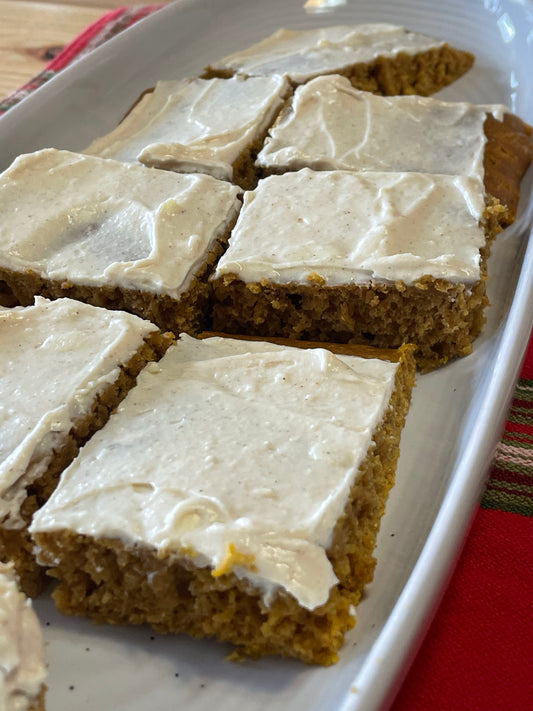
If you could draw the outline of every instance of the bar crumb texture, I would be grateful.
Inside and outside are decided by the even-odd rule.
[[[414,381],[413,347],[405,345],[395,356],[396,363],[380,360],[378,350],[372,359],[333,354],[322,348],[305,350],[256,341],[210,338],[198,342],[183,336],[158,364],[141,375],[136,389],[66,473],[59,488],[34,521],[32,533],[51,574],[60,580],[54,595],[59,610],[72,615],[87,615],[98,622],[148,624],[163,632],[184,632],[195,637],[213,637],[233,643],[237,655],[256,657],[271,654],[297,658],[311,664],[334,664],[346,633],[354,624],[353,609],[373,574],[375,541],[389,490],[393,484],[401,434]],[[172,444],[163,436],[158,439],[159,463],[147,481],[141,441],[132,458],[125,453],[124,444],[137,431],[136,412],[146,413],[149,401],[163,387],[169,393],[153,415],[142,415],[148,439],[162,422],[180,417],[181,425],[171,430]],[[90,476],[92,456],[97,450],[103,469],[121,493],[115,513],[105,522],[110,499],[98,492],[98,482],[82,503],[72,499],[79,483]],[[114,475],[112,444],[128,461],[122,473]],[[358,407],[374,425],[364,436],[355,421]],[[321,443],[312,443],[313,420],[325,433]],[[243,387],[250,395],[245,402],[238,396]],[[168,493],[168,484],[183,495]],[[285,398],[284,412],[277,406]],[[223,444],[232,431],[231,444]],[[168,494],[157,498],[162,487]]]

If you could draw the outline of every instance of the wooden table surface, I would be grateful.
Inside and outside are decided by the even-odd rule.
[[[66,3],[48,2],[35,2],[31,0],[0,0],[0,100],[40,72],[59,50],[90,24],[110,9],[130,4],[141,4],[144,0],[134,0],[130,3],[120,0],[70,0]]]

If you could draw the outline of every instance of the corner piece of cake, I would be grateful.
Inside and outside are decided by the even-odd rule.
[[[95,140],[84,152],[90,154],[122,161],[138,161],[147,166],[187,173],[206,173],[216,178],[233,182],[249,190],[257,183],[254,161],[269,128],[292,90],[286,78],[280,76],[250,77],[235,77],[227,80],[215,78],[211,79],[192,78],[175,81],[159,81],[153,90],[146,92],[118,126],[112,132]]]
[[[246,49],[234,53],[210,65],[205,71],[206,77],[219,76],[226,77],[238,74],[249,76],[276,74],[286,75],[295,86],[323,74],[340,74],[346,76],[355,87],[380,94],[414,94],[429,95],[451,83],[471,68],[475,59],[471,53],[455,48],[443,41],[387,23],[376,23],[351,26],[335,26],[306,30],[294,30],[280,29],[270,36]]]
[[[305,168],[300,171],[271,176],[260,181],[255,191],[245,193],[244,204],[227,249],[218,264],[212,280],[215,296],[213,326],[215,330],[261,336],[276,336],[319,341],[360,343],[386,348],[397,347],[403,343],[416,343],[419,366],[425,371],[442,365],[451,358],[468,354],[484,322],[486,259],[494,225],[485,208],[483,183],[477,178],[417,173],[326,171],[318,172]]]
[[[111,412],[134,384],[137,375],[147,362],[158,359],[170,344],[171,338],[160,333],[156,326],[131,314],[99,308],[68,299],[49,301],[39,297],[33,306],[0,309],[0,560],[14,562],[23,590],[27,595],[36,596],[41,590],[45,581],[44,571],[35,561],[27,528],[35,511],[44,503],[56,485],[61,472],[75,457],[80,446],[105,423]]]
[[[45,682],[47,670],[44,660],[44,648],[40,624],[31,603],[19,589],[13,565],[0,563],[0,710],[5,711],[45,711]]]
[[[0,277],[22,305],[32,304],[34,294],[52,298],[65,296],[108,308],[126,310],[153,321],[163,330],[196,332],[204,329],[209,300],[208,276],[223,247],[240,208],[239,188],[206,175],[184,175],[67,151],[45,149],[18,157],[10,167],[0,175]]]
[[[264,176],[308,167],[314,170],[403,171],[478,176],[484,180],[487,206],[497,200],[502,207],[500,218],[503,227],[515,220],[522,178],[533,157],[531,128],[502,105],[476,105],[466,102],[447,102],[419,96],[403,96],[385,97],[354,89],[346,78],[338,75],[329,75],[317,78],[296,89],[293,97],[270,130],[256,163]]]
[[[262,342],[213,337],[197,340],[183,334],[158,363],[149,366],[104,428],[90,440],[64,474],[54,494],[34,518],[31,529],[41,561],[60,582],[53,595],[59,609],[67,614],[85,615],[103,623],[148,623],[161,632],[176,632],[230,642],[245,656],[280,655],[320,664],[335,663],[346,632],[355,624],[354,609],[375,568],[373,549],[388,493],[394,481],[400,436],[409,405],[415,370],[411,345],[387,354],[370,349],[373,357],[356,357],[357,349],[340,347],[353,355],[335,354],[321,347],[304,349]]]

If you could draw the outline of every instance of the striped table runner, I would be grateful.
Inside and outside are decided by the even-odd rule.
[[[503,435],[497,449],[490,476],[482,502],[482,507],[512,512],[532,517],[533,513],[533,339],[527,351],[520,378],[517,385]]]

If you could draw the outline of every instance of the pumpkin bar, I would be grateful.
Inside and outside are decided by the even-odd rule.
[[[106,422],[110,414],[134,383],[137,375],[147,362],[159,358],[171,341],[152,324],[126,312],[106,310],[68,299],[47,300],[37,296],[35,304],[27,307],[0,308],[0,396],[2,414],[0,424],[0,560],[13,562],[19,577],[22,590],[33,598],[40,592],[45,581],[44,571],[35,561],[27,529],[33,515],[52,492],[62,471],[73,459],[81,445]]]
[[[233,182],[246,189],[256,185],[254,159],[264,140],[267,130],[272,124],[290,91],[288,81],[280,76],[248,78],[236,77],[227,80],[192,78],[182,80],[158,82],[153,91],[147,91],[118,126],[108,134],[95,140],[84,152],[90,154],[125,161],[138,161],[148,166],[180,172],[209,174],[216,178]]]
[[[357,88],[384,95],[407,94],[429,95],[453,82],[471,68],[475,59],[471,53],[455,48],[443,41],[387,23],[376,23],[351,26],[336,26],[307,30],[294,30],[280,29],[270,36],[243,50],[234,53],[210,65],[205,71],[205,77],[219,76],[226,77],[236,74],[247,76],[279,74],[287,76],[295,86],[323,74],[343,74]]]
[[[263,175],[276,174],[308,167],[314,170],[405,171],[479,176],[484,180],[487,205],[497,200],[502,206],[500,222],[505,227],[515,219],[520,192],[520,182],[533,157],[531,128],[502,105],[480,106],[465,102],[446,102],[419,96],[384,97],[354,89],[346,78],[337,74],[317,78],[297,88],[293,98],[272,127],[256,162]]]
[[[233,644],[238,655],[253,656],[276,654],[323,665],[335,662],[346,631],[354,626],[354,608],[373,575],[376,534],[394,478],[400,435],[409,404],[415,369],[411,346],[385,353],[372,349],[362,358],[352,346],[337,355],[322,347],[304,349],[264,342],[212,337],[199,340],[183,334],[158,363],[145,368],[137,384],[102,430],[93,437],[66,471],[54,494],[34,518],[31,531],[40,552],[39,559],[60,582],[53,596],[59,609],[67,614],[88,616],[98,622],[122,624],[150,623],[156,630],[216,638]]]
[[[0,176],[0,210],[3,216],[0,226],[0,282],[4,282],[21,305],[31,305],[35,294],[50,298],[69,297],[107,308],[125,310],[152,321],[164,331],[193,332],[203,329],[209,302],[208,276],[225,243],[240,207],[239,188],[206,175],[184,175],[67,151],[45,149],[34,153],[21,156]]]
[[[44,711],[46,687],[45,682],[47,671],[44,659],[44,647],[40,624],[30,601],[19,589],[16,574],[11,564],[0,563],[0,706],[3,711]]]
[[[422,369],[433,369],[453,358],[471,352],[474,339],[480,333],[484,319],[487,246],[500,227],[496,218],[485,204],[483,182],[478,178],[420,173],[317,171],[307,169],[264,178],[255,190],[245,193],[243,208],[231,236],[228,249],[218,262],[212,281],[215,296],[213,326],[215,330],[261,336],[277,336],[316,341],[360,343],[389,349],[411,342],[418,346],[417,359]]]
[[[16,574],[11,564],[0,563],[0,706],[3,711],[44,711],[46,687],[45,682],[47,671],[44,659],[44,647],[40,624],[30,601],[19,589]]]

